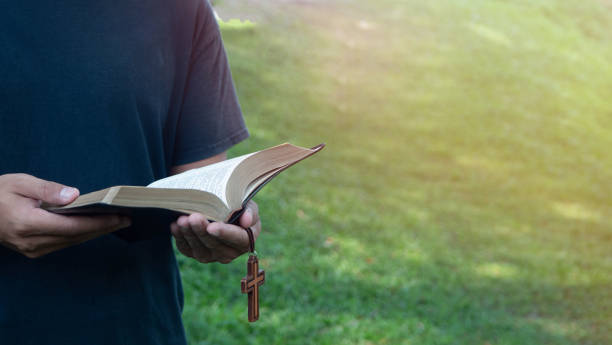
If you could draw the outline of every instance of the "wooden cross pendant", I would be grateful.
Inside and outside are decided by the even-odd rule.
[[[250,255],[247,264],[247,276],[241,280],[241,289],[242,293],[248,293],[248,321],[251,322],[257,321],[259,317],[259,286],[263,285],[265,278],[265,271],[259,269],[257,255]]]

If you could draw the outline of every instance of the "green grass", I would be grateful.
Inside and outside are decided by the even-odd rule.
[[[612,157],[612,3],[604,1],[359,1],[284,3],[278,11],[269,11],[257,25],[222,25],[222,30],[251,138],[231,151],[235,155],[287,141],[306,146],[326,141],[327,149],[283,174],[257,196],[265,230],[257,244],[268,279],[262,289],[262,319],[253,325],[246,322],[246,297],[240,294],[239,281],[244,274],[245,257],[229,265],[203,264],[180,257],[186,297],[184,322],[192,344],[612,344]]]

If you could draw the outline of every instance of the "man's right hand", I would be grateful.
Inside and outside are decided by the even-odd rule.
[[[53,182],[42,180],[27,174],[8,174],[0,176],[0,244],[18,252],[30,258],[36,258],[54,251],[92,239],[131,225],[130,218],[114,215],[78,216],[69,216],[54,214],[40,208],[41,202],[62,206],[70,203],[78,197],[79,191],[75,188],[69,187]]]

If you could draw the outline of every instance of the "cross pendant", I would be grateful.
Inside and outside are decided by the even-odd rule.
[[[259,286],[263,285],[265,278],[265,270],[259,270],[257,255],[250,255],[247,262],[247,276],[241,280],[241,293],[248,293],[248,321],[251,322],[257,321],[259,317]]]

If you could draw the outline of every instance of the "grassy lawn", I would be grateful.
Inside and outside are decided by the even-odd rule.
[[[287,141],[304,146],[327,142],[326,150],[283,174],[257,196],[265,229],[257,245],[268,278],[262,289],[262,319],[253,325],[246,322],[246,297],[240,293],[239,282],[244,274],[246,256],[229,265],[205,265],[180,257],[186,298],[184,322],[192,344],[612,344],[612,154],[612,3],[608,1],[425,1],[351,1],[273,2],[277,7],[262,4],[256,25],[222,24],[222,30],[251,138],[231,151],[234,156]]]

